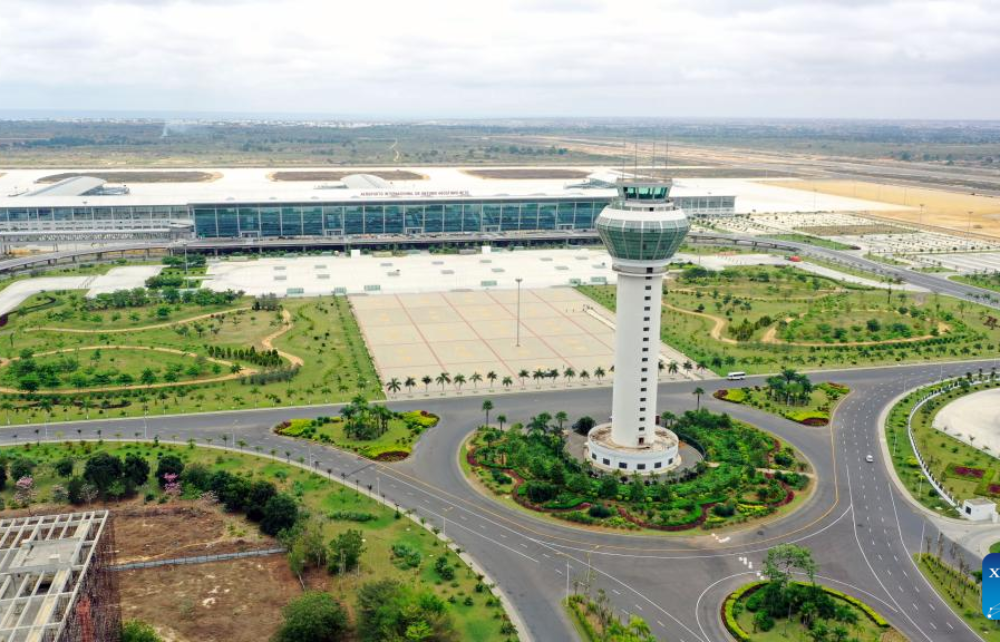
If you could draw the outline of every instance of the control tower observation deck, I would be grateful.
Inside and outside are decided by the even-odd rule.
[[[595,467],[622,472],[645,474],[662,473],[679,465],[678,440],[672,432],[657,426],[657,391],[662,291],[662,280],[668,264],[682,243],[689,229],[688,217],[670,199],[671,180],[642,177],[622,179],[618,184],[618,197],[607,206],[596,220],[595,226],[612,259],[612,266],[617,275],[616,335],[612,413],[612,423],[595,427],[588,436],[588,456]]]

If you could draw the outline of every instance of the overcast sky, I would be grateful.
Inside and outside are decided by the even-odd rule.
[[[119,110],[320,113],[336,116],[401,118],[571,116],[942,118],[997,118],[1000,114],[1000,0],[895,1],[727,0],[272,0],[259,2],[243,0],[0,0],[0,109]]]

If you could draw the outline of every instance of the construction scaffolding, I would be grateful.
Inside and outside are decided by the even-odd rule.
[[[113,571],[115,545],[113,525],[109,511],[90,511],[78,513],[24,517],[0,521],[0,642],[116,642],[120,637],[121,619],[117,578]]]

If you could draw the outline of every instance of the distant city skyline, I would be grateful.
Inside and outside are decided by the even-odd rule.
[[[0,31],[0,109],[10,112],[51,109],[64,114],[147,114],[151,117],[183,113],[326,118],[342,120],[571,117],[938,119],[995,119],[1000,93],[1000,1],[839,0],[835,2],[704,0],[496,0],[488,4],[451,1],[332,3],[315,0],[209,0],[200,2],[167,0],[5,0]]]

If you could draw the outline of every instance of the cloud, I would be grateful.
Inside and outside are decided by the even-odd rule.
[[[71,108],[77,104],[103,109],[263,111],[396,116],[644,116],[648,115],[986,117],[1000,96],[996,62],[1000,57],[1000,3],[996,0],[913,1],[903,0],[617,0],[494,0],[484,3],[453,0],[334,2],[323,0],[54,0],[5,0],[0,29],[0,95],[6,108]]]

